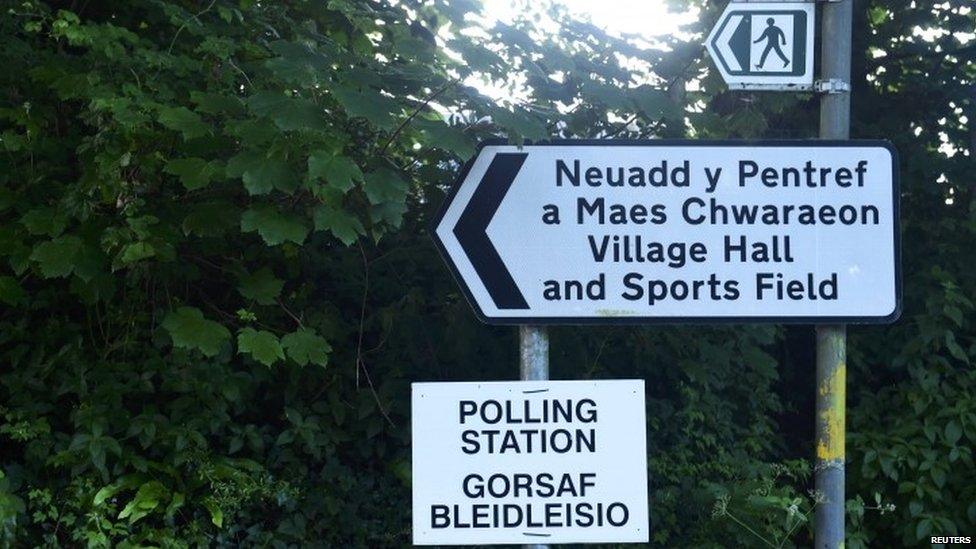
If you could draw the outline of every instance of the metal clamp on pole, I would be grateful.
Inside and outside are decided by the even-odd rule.
[[[814,91],[821,93],[832,94],[849,93],[851,89],[850,83],[840,79],[828,79],[824,80],[818,80],[814,82]]]

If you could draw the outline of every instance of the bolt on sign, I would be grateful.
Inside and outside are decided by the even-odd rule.
[[[683,322],[892,323],[900,313],[900,271],[896,153],[885,141],[561,141],[522,146],[486,143],[466,167],[433,224],[434,239],[480,319],[493,324],[553,324]]]
[[[812,88],[814,77],[814,46],[815,12],[813,3],[785,2],[760,2],[756,3],[730,2],[713,28],[706,41],[706,48],[727,85],[734,89],[771,89],[789,91]]]
[[[464,545],[546,543],[617,543],[649,541],[644,384],[643,380],[612,380],[608,381],[556,381],[461,383],[412,383],[412,439],[413,543],[419,545]]]

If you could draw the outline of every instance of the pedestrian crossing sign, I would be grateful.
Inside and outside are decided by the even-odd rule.
[[[734,89],[800,90],[813,88],[814,3],[794,2],[730,2],[707,38],[706,47],[727,84]]]

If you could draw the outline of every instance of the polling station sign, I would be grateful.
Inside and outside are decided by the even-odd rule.
[[[413,383],[412,388],[412,431],[413,543],[419,545],[520,544],[545,543],[619,543],[648,541],[648,508],[644,384],[643,380],[614,380],[610,381],[544,381],[461,383]]]
[[[880,323],[895,321],[900,311],[900,265],[896,152],[886,141],[556,141],[522,146],[486,143],[463,171],[432,226],[434,240],[481,320],[494,324],[625,323],[683,322]]]

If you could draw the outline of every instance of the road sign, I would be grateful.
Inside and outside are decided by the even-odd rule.
[[[532,543],[614,543],[648,542],[648,509],[644,385],[643,380],[613,380],[609,381],[538,381],[475,383],[416,383],[412,385],[412,441],[413,543],[419,545],[472,545]]]
[[[813,85],[814,19],[814,3],[784,2],[762,2],[756,3],[730,2],[706,40],[706,46],[716,66],[730,88],[740,89],[792,90],[811,89]]]
[[[883,141],[600,141],[596,140],[527,145],[485,144],[465,169],[432,225],[435,241],[482,321],[498,324],[702,322],[882,323],[896,320],[900,307],[897,171],[894,149]]]

